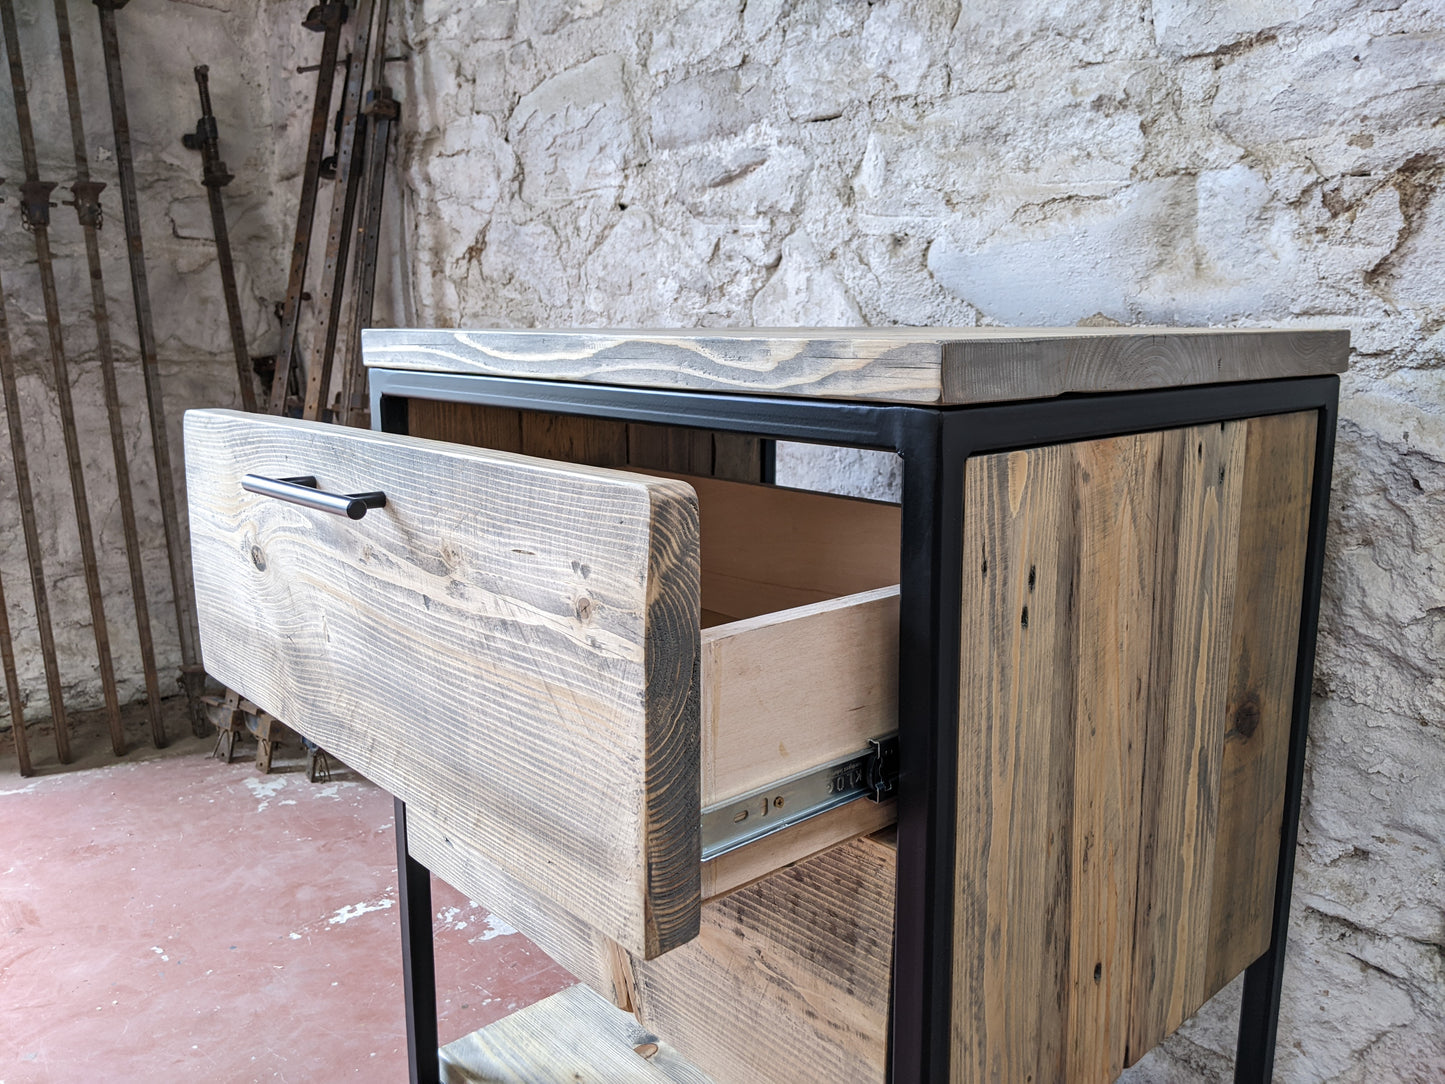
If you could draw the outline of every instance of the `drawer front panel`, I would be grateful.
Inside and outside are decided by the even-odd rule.
[[[1317,416],[1300,413],[978,457],[966,466],[953,1011],[953,1081],[1023,1081],[1110,1082],[1269,946],[1284,791]]]
[[[682,483],[404,437],[225,411],[192,411],[186,416],[186,450],[196,591],[204,660],[209,673],[349,763],[535,892],[642,957],[655,956],[696,936],[699,910],[699,593],[697,505],[693,491]],[[384,491],[387,503],[355,521],[242,490],[246,474],[276,478],[311,476],[328,492]]]

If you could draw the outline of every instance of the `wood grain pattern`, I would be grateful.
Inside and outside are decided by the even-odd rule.
[[[412,399],[408,401],[408,432],[414,436],[599,466],[627,466],[652,469],[662,473],[716,477],[747,482],[760,482],[762,466],[760,439],[733,433],[649,424],[626,424],[577,416],[527,411],[481,404]]]
[[[223,411],[191,411],[185,419],[196,595],[208,671],[469,842],[513,877],[639,955],[655,956],[695,935],[700,901],[697,511],[693,492],[680,483],[388,435]],[[240,477],[253,472],[278,478],[313,473],[330,491],[384,490],[390,503],[357,523],[241,491]]]
[[[668,1043],[639,1025],[632,1016],[614,1007],[583,986],[569,988],[443,1047],[439,1054],[442,1084],[712,1084],[710,1078],[686,1061]]]
[[[1276,784],[1287,768],[1295,667],[1291,663],[1298,640],[1317,418],[1307,411],[1250,426],[1241,501],[1239,555],[1217,835],[1206,990],[1215,992],[1269,948],[1284,794]]]
[[[484,902],[488,910],[525,935],[556,962],[618,1008],[632,1010],[629,974],[619,963],[619,949],[615,942],[569,912],[565,907],[512,876],[458,834],[452,833],[438,817],[409,805],[407,814],[408,852],[441,879],[473,899]]]
[[[702,799],[706,806],[864,748],[869,740],[897,729],[898,587],[890,587],[714,627],[702,634],[702,710],[703,714]]]
[[[1190,1015],[1267,945],[1285,768],[1283,747],[1297,631],[1314,416],[1294,414],[974,458],[966,466],[954,983],[954,1081],[1109,1081]],[[1250,724],[1249,706],[1268,682],[1271,722],[1261,743],[1230,752],[1229,720]],[[1293,604],[1294,620],[1273,625]]]
[[[1205,969],[1230,657],[1246,423],[1235,422],[1168,432],[1164,441],[1159,507],[1154,636],[1145,743],[1138,898],[1136,902],[1135,969],[1130,1026],[1130,1061],[1141,1055],[1196,1011],[1206,998]]]
[[[837,329],[546,330],[530,329],[377,329],[363,332],[363,350],[367,366],[654,387],[927,404],[961,404],[1044,398],[1067,394],[1268,379],[1345,371],[1349,332],[1328,330],[1220,330],[1160,328],[847,328]]]
[[[737,620],[896,585],[899,581],[901,522],[897,505],[770,486],[751,485],[706,478],[682,477],[697,492],[701,518],[703,607]]]
[[[831,849],[705,905],[698,940],[657,960],[632,963],[639,1020],[670,1041],[692,1064],[727,1084],[800,1084],[845,1081],[855,1084],[885,1080],[897,845],[885,837],[865,837]]]

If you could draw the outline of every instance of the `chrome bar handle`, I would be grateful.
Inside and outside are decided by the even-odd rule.
[[[386,495],[379,491],[350,494],[333,494],[318,490],[317,478],[310,476],[276,479],[249,474],[242,478],[242,488],[246,491],[274,498],[308,508],[359,520],[371,509],[385,507],[387,503]]]

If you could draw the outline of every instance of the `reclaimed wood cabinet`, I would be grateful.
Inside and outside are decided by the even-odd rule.
[[[207,671],[396,795],[413,1080],[437,1080],[428,870],[494,909],[657,1039],[637,1079],[1108,1082],[1245,971],[1237,1080],[1266,1081],[1271,1073],[1306,727],[1338,381],[1349,337],[1327,331],[864,329],[715,332],[367,332],[374,432],[214,410],[187,414],[186,443],[196,589]],[[769,452],[778,439],[891,450],[904,460],[898,506],[775,486]],[[473,1042],[499,1077],[442,1057],[448,1079],[578,1080],[577,1039],[553,1060],[538,1035],[558,1034],[559,1001]],[[577,996],[564,1004],[614,1038],[631,1032]]]

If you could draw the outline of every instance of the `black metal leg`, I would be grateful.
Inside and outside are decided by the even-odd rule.
[[[951,1023],[954,839],[956,793],[963,480],[964,449],[958,420],[933,416],[908,427],[901,445],[904,473],[900,627],[900,764],[897,907],[896,912],[890,1060],[890,1079],[896,1084],[948,1079]]]
[[[408,1047],[409,1077],[411,1084],[439,1084],[437,1013],[430,884],[430,870],[409,855],[407,840],[405,804],[399,798],[394,800],[398,864],[398,879],[404,979],[404,991]]]
[[[1288,927],[1314,667],[1317,622],[1320,600],[1338,399],[1333,395],[1321,410],[1317,434],[1299,644],[1293,693],[1292,726],[1270,949],[1246,969],[1237,1046],[1235,1084],[1265,1084],[1272,1079]]]

